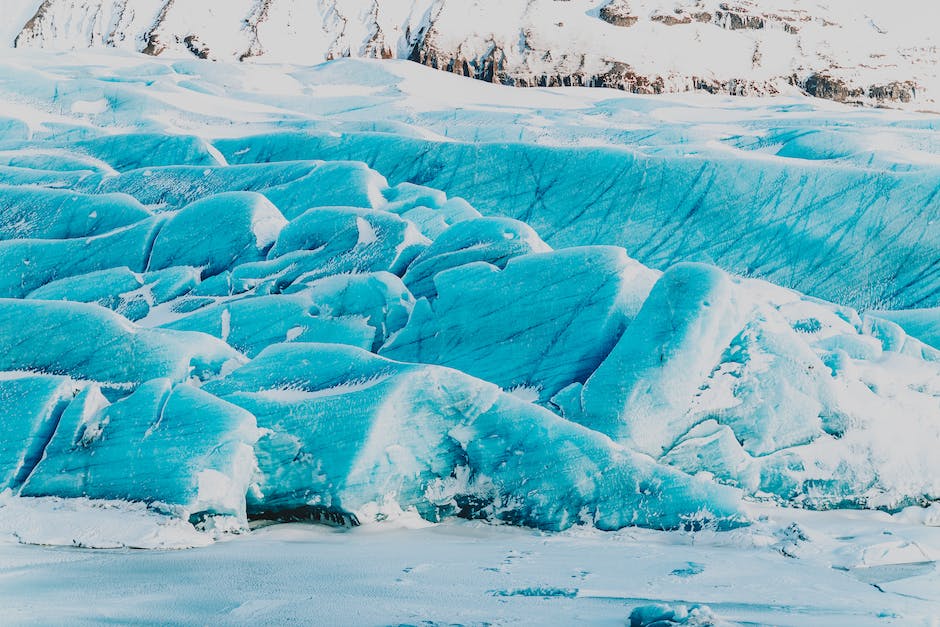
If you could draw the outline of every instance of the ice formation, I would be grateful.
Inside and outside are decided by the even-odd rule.
[[[623,246],[632,258],[659,271],[684,260],[711,263],[735,274],[761,278],[823,299],[863,309],[931,308],[940,305],[940,270],[934,262],[940,252],[940,198],[935,194],[939,148],[935,116],[848,108],[797,98],[765,99],[632,97],[610,90],[509,90],[436,72],[411,63],[343,60],[311,68],[213,64],[183,59],[158,60],[108,55],[70,63],[67,57],[30,51],[26,61],[15,51],[0,59],[0,95],[7,104],[1,115],[0,184],[29,182],[51,188],[43,214],[70,210],[62,189],[118,204],[178,207],[220,191],[253,191],[264,194],[288,220],[312,206],[374,208],[385,204],[431,239],[468,212],[467,203],[487,217],[511,217],[526,223],[553,249],[600,244]],[[21,205],[0,232],[26,228],[55,237]],[[68,227],[92,236],[113,223],[115,210],[97,211],[101,226],[72,224]],[[445,209],[428,210],[442,197],[449,200]],[[393,187],[384,195],[376,171]],[[336,184],[360,176],[361,187]],[[81,62],[100,69],[81,73]]]
[[[43,106],[4,124],[5,164],[0,167],[0,397],[10,409],[0,417],[0,486],[23,495],[138,500],[176,516],[277,516],[305,510],[348,519],[410,509],[433,521],[451,515],[493,518],[542,528],[731,525],[742,521],[741,498],[760,498],[809,507],[898,507],[940,499],[940,365],[934,309],[866,313],[814,297],[830,289],[846,295],[871,224],[856,222],[835,241],[822,230],[834,218],[807,211],[803,227],[782,228],[777,213],[820,202],[777,190],[755,200],[749,219],[768,228],[744,237],[748,225],[732,222],[721,233],[742,260],[762,246],[798,283],[818,287],[813,296],[730,273],[705,259],[683,260],[665,250],[696,250],[727,213],[693,180],[667,210],[616,213],[614,194],[636,207],[642,201],[617,187],[633,175],[657,192],[682,172],[712,186],[753,166],[755,194],[764,194],[768,174],[822,194],[849,187],[841,202],[872,194],[883,184],[919,203],[914,220],[931,221],[938,205],[922,198],[924,180],[937,181],[928,165],[910,172],[839,160],[825,170],[793,157],[680,158],[675,147],[642,158],[613,147],[595,149],[588,169],[586,148],[428,139],[432,132],[393,124],[381,130],[309,133],[330,116],[287,131],[253,111],[252,135],[223,139],[111,127],[144,104],[157,124],[216,114],[180,111],[141,90],[115,101],[107,81],[71,77],[50,94],[42,77],[25,91]],[[869,205],[867,220],[882,224],[893,251],[868,270],[910,272],[919,278],[887,286],[904,302],[933,301],[939,279],[929,262],[938,242],[900,221],[896,195]],[[504,201],[511,216],[483,215],[470,203],[426,183],[450,178],[449,188],[482,184],[484,203]],[[183,66],[133,60],[125,81],[181,79]],[[382,69],[362,63],[362,89],[394,91]],[[648,225],[677,207],[688,213],[657,238]],[[540,162],[538,181],[506,174],[513,164]],[[638,174],[634,160],[662,159],[660,174]],[[111,119],[79,105],[104,95]],[[631,256],[639,241],[658,262],[654,269]]]

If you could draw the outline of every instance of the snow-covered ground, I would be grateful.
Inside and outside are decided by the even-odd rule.
[[[266,526],[199,549],[156,551],[30,546],[4,540],[15,519],[32,516],[27,542],[60,544],[70,532],[77,545],[111,547],[126,544],[131,532],[169,548],[204,544],[205,534],[174,528],[131,512],[119,519],[90,506],[0,501],[0,596],[5,624],[126,623],[207,624],[452,625],[625,625],[634,608],[656,604],[683,607],[706,606],[719,622],[698,625],[852,626],[874,625],[937,626],[940,618],[940,510],[911,510],[893,517],[875,512],[819,512],[754,508],[763,519],[752,527],[732,532],[663,532],[635,529],[607,533],[580,529],[554,534],[474,522],[421,523],[409,518],[347,530],[300,524]]]

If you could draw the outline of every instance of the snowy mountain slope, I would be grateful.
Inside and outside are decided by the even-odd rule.
[[[493,82],[517,85],[604,85],[643,94],[695,90],[735,94],[806,93],[835,100],[932,108],[938,93],[938,43],[933,24],[940,15],[938,7],[920,0],[865,1],[751,0],[724,2],[713,0],[510,0],[502,2],[449,0],[322,0],[316,3],[293,0],[4,0],[5,14],[12,17],[1,32],[10,46],[58,48],[109,46],[155,54],[180,53],[215,59],[256,59],[309,64],[340,57],[408,58],[429,66]]]
[[[3,57],[4,128],[0,164],[0,395],[16,409],[0,418],[0,487],[22,495],[134,500],[183,519],[312,516],[349,523],[411,511],[431,521],[453,516],[494,519],[552,530],[585,523],[600,528],[734,526],[744,522],[743,496],[814,508],[841,506],[895,509],[940,499],[940,468],[933,450],[940,435],[940,352],[887,320],[696,261],[676,259],[650,269],[610,242],[546,243],[532,226],[494,211],[484,218],[468,201],[413,181],[392,182],[363,161],[321,154],[351,139],[376,162],[410,162],[415,141],[430,142],[439,175],[476,182],[480,170],[512,171],[488,183],[491,197],[510,201],[525,184],[527,158],[554,159],[557,182],[574,142],[613,140],[648,123],[670,141],[644,148],[678,164],[691,148],[734,156],[735,169],[760,188],[765,162],[809,161],[830,144],[785,143],[793,156],[769,155],[719,138],[764,137],[763,105],[729,99],[715,129],[690,97],[664,100],[597,90],[514,90],[447,76],[408,63],[341,61],[311,70],[139,58],[14,53]],[[823,160],[832,181],[819,194],[834,194],[857,176],[910,176],[904,197],[935,177],[930,117],[856,110],[829,104],[830,110],[798,109],[799,120],[840,121],[852,144],[874,126],[898,141],[921,140],[922,152],[876,151]],[[520,218],[563,221],[587,238],[599,236],[590,214],[578,213],[572,186],[596,186],[597,160],[572,170],[563,187],[546,181]],[[739,246],[746,259],[781,241],[780,266],[799,273],[804,256],[818,269],[826,259],[799,243],[804,231],[777,228]],[[538,145],[446,140],[442,132],[509,134],[534,117],[558,121]],[[923,278],[924,284],[895,283],[901,294],[935,288],[934,261],[916,241],[883,257]],[[882,230],[907,217],[895,200],[867,208]],[[452,149],[517,149],[515,162],[456,156]],[[864,259],[862,231],[838,236],[842,259]],[[815,220],[815,195],[794,222],[824,232],[829,222]],[[595,107],[622,123],[591,130]],[[635,157],[612,145],[588,150],[613,159]],[[673,193],[661,193],[662,210],[647,221],[675,212]],[[693,201],[690,213],[717,211],[718,200]],[[756,220],[774,217],[776,205],[750,207]],[[619,224],[640,231],[644,222],[624,214]],[[676,231],[692,243],[694,232],[685,218]],[[440,103],[453,97],[466,103],[462,113]],[[785,99],[770,107],[773,115],[795,105]],[[705,238],[722,234],[714,215]],[[918,208],[928,221],[935,204]]]

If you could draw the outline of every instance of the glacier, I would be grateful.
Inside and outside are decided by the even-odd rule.
[[[370,522],[404,510],[430,521],[481,518],[555,531],[575,526],[727,529],[750,523],[749,504],[758,501],[812,509],[847,507],[895,511],[940,500],[940,366],[936,306],[940,301],[939,140],[934,117],[917,113],[854,109],[793,99],[774,101],[635,96],[602,90],[507,90],[397,62],[339,61],[320,66],[227,66],[184,59],[13,52],[0,59],[0,396],[12,410],[0,417],[0,488],[20,497],[132,501],[193,523],[307,515],[327,520]]]
[[[661,270],[681,261],[709,262],[739,275],[762,278],[816,297],[866,310],[930,308],[940,304],[938,256],[940,198],[935,195],[938,150],[935,115],[850,108],[798,98],[629,97],[610,90],[506,90],[400,62],[339,61],[314,67],[207,64],[190,60],[129,57],[122,67],[60,80],[74,71],[60,56],[46,54],[41,75],[11,60],[0,77],[0,91],[11,104],[3,147],[9,165],[0,164],[0,184],[27,183],[89,195],[124,194],[143,204],[177,207],[222,191],[254,191],[266,196],[288,220],[312,206],[375,208],[393,200],[372,177],[378,172],[404,202],[396,210],[431,237],[467,210],[459,198],[487,217],[512,217],[530,225],[549,246],[618,245],[643,264]],[[404,200],[420,192],[400,185],[415,184],[443,192],[452,204],[437,215]],[[23,218],[10,216],[8,229],[22,228]],[[333,184],[359,176],[361,186]],[[48,103],[39,113],[28,102]],[[104,109],[85,113],[90,102]],[[107,54],[98,67],[113,63]]]

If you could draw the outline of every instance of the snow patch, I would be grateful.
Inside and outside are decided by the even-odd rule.
[[[211,534],[199,532],[187,521],[161,514],[140,503],[85,499],[63,499],[55,497],[17,497],[6,491],[0,495],[0,537],[24,544],[106,549],[125,548],[152,549],[180,549],[207,546],[215,540]]]

